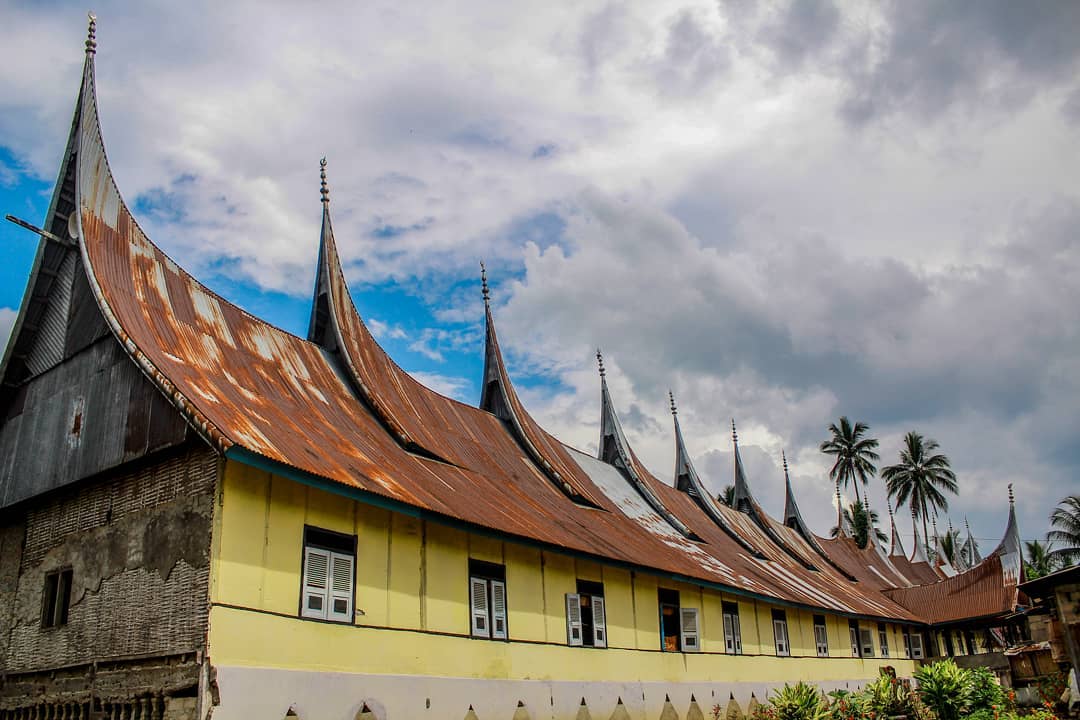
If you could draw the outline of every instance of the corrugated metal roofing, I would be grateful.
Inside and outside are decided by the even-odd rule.
[[[627,444],[605,394],[627,473],[563,447],[532,420],[515,395],[495,344],[500,381],[517,424],[509,429],[497,416],[438,395],[404,373],[380,348],[359,317],[347,291],[326,214],[323,247],[337,347],[348,374],[338,372],[336,356],[313,343],[274,328],[216,296],[171,261],[141,231],[118,192],[107,163],[98,123],[92,57],[88,57],[79,122],[77,203],[80,211],[79,242],[90,286],[111,329],[134,361],[210,443],[223,452],[236,445],[267,459],[346,486],[374,493],[445,517],[506,534],[796,604],[855,614],[909,620],[919,619],[867,581],[853,583],[827,564],[812,572],[802,563],[816,554],[801,536],[769,518],[764,522],[789,545],[786,552],[748,516],[705,497],[717,515],[711,518],[693,498],[652,477]],[[551,480],[550,467],[573,488],[570,495]],[[574,493],[595,504],[589,508],[573,501]],[[740,536],[740,545],[717,519]],[[490,338],[495,331],[488,313]]]

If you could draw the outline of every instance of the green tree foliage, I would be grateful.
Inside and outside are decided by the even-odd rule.
[[[866,436],[870,426],[861,422],[852,423],[846,415],[839,418],[839,424],[830,424],[828,429],[832,437],[822,442],[819,449],[823,453],[834,456],[835,460],[828,476],[834,480],[838,494],[841,486],[846,488],[850,483],[855,485],[857,504],[863,504],[862,496],[859,491],[859,482],[866,489],[868,481],[877,471],[876,463],[880,458],[875,451],[879,444],[877,439]]]
[[[957,494],[957,482],[949,460],[945,455],[937,452],[939,445],[935,440],[926,438],[915,431],[906,433],[900,455],[900,463],[883,468],[881,474],[886,483],[889,496],[895,499],[897,505],[907,503],[911,509],[913,532],[915,534],[917,518],[922,520],[924,541],[929,542],[927,522],[932,512],[948,510],[948,502],[943,492]]]
[[[1025,562],[1026,580],[1032,580],[1049,574],[1061,568],[1061,563],[1053,553],[1053,543],[1041,543],[1037,540],[1025,542],[1026,557]]]
[[[1071,495],[1062,499],[1051,513],[1050,518],[1051,525],[1054,529],[1047,533],[1048,542],[1056,543],[1060,546],[1049,554],[1064,566],[1069,566],[1080,561],[1080,495]]]
[[[869,520],[863,504],[856,504],[843,509],[843,518],[847,525],[852,528],[853,538],[859,548],[865,548],[868,542],[868,530],[872,526],[877,539],[883,543],[888,541],[888,536],[879,528],[879,514],[874,510],[869,510]],[[830,537],[838,537],[840,530],[840,526],[834,526],[830,531]]]
[[[735,486],[732,484],[728,484],[723,489],[717,498],[719,502],[727,506],[731,507],[734,505],[735,491]]]

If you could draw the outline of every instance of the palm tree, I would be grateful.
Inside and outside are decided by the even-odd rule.
[[[1050,515],[1051,525],[1054,529],[1047,533],[1047,542],[1057,542],[1063,545],[1049,554],[1066,567],[1080,561],[1080,495],[1070,495],[1062,499]]]
[[[730,507],[734,505],[735,489],[734,484],[728,484],[723,489],[716,499],[723,504]]]
[[[858,547],[865,548],[868,543],[868,524],[866,518],[865,506],[861,504],[855,504],[843,509],[843,519],[849,527],[853,529],[854,539]],[[878,513],[871,509],[869,514],[870,518],[869,525],[873,527],[876,538],[883,543],[888,540],[888,536],[880,529],[878,524],[879,518]],[[840,526],[838,525],[830,529],[830,536],[836,538],[840,533]]]
[[[1025,543],[1027,557],[1025,567],[1027,580],[1032,580],[1049,574],[1060,568],[1060,561],[1055,558],[1052,551],[1053,543],[1043,544],[1036,540]]]
[[[913,534],[915,533],[917,519],[922,518],[923,536],[929,553],[927,521],[931,512],[948,510],[948,502],[942,491],[957,494],[956,477],[949,460],[944,454],[933,452],[939,449],[939,444],[933,439],[925,438],[913,430],[905,435],[899,463],[883,468],[881,474],[886,483],[889,497],[895,498],[897,505],[908,503],[912,511]]]
[[[940,539],[940,546],[944,557],[949,563],[955,567],[957,565],[956,561],[961,548],[960,534],[958,530],[955,530],[950,527]]]
[[[831,438],[821,443],[819,451],[837,457],[829,473],[836,485],[836,491],[839,496],[841,483],[846,489],[849,483],[854,483],[857,503],[863,504],[856,478],[866,488],[869,477],[876,473],[877,469],[874,463],[880,459],[878,454],[874,451],[878,446],[878,439],[864,437],[869,428],[867,424],[860,422],[852,423],[845,415],[839,419],[839,426],[834,423],[829,425]],[[838,507],[838,524],[840,524],[842,509]]]

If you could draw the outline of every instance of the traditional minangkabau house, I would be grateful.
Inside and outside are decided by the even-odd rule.
[[[892,548],[858,547],[852,537],[819,538],[805,524],[788,481],[782,521],[770,516],[754,497],[735,442],[735,504],[731,508],[713,499],[692,464],[672,398],[676,455],[673,482],[661,481],[639,461],[620,425],[602,365],[599,458],[566,446],[534,422],[514,390],[498,342],[485,280],[486,351],[480,408],[442,397],[407,375],[378,345],[350,299],[334,239],[324,172],[321,240],[309,335],[304,339],[275,328],[221,299],[180,268],[143,234],[114,183],[102,144],[94,75],[95,36],[92,22],[72,128],[47,219],[25,296],[3,361],[0,416],[0,717],[226,718],[691,718],[720,705],[733,718],[786,680],[808,679],[828,688],[860,686],[887,665],[909,677],[923,655],[986,651],[993,642],[962,642],[956,631],[1013,613],[1021,561],[1013,504],[1004,540],[987,558],[949,577],[927,560],[920,542],[906,558],[894,529]]]

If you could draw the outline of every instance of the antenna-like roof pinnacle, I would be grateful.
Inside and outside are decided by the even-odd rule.
[[[783,469],[786,477],[789,471],[788,464],[786,457],[786,451],[782,448],[782,459]]]
[[[91,55],[96,53],[96,15],[92,12],[88,12],[88,24],[87,39],[85,43],[86,53]]]
[[[482,295],[485,305],[488,305],[490,301],[490,295],[486,272],[486,268],[484,262],[480,261],[482,288]]]
[[[731,422],[733,442],[737,444],[738,440],[737,430],[736,429],[736,425],[734,419],[732,418]]]
[[[606,375],[601,349],[597,347],[596,358],[597,358],[599,371],[601,378],[604,378]]]
[[[1008,483],[1008,495],[1010,507],[1014,505],[1013,483]]]
[[[965,527],[969,535],[971,534],[970,527],[968,520],[968,519],[965,515]]]
[[[329,192],[326,171],[327,161],[324,156],[320,161],[320,186],[321,200],[323,204],[329,204]]]
[[[672,391],[669,389],[668,393],[669,395],[670,407],[672,415],[675,416],[677,415],[677,408]]]

